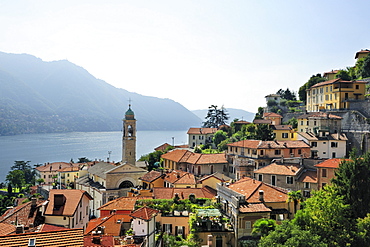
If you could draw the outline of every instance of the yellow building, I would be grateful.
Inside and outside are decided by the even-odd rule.
[[[366,57],[369,53],[370,55],[370,50],[366,49],[364,50],[362,50],[356,53],[355,58],[356,59],[360,59]]]
[[[336,79],[335,75],[340,71],[338,70],[331,70],[333,71],[325,72],[323,76],[326,80],[331,80]]]
[[[336,133],[340,132],[341,128],[341,123],[342,117],[330,113],[322,112],[309,112],[311,113],[306,113],[301,115],[297,117],[298,127],[297,126],[298,132],[310,132],[316,134],[314,135],[319,135],[319,132],[323,132]]]
[[[310,88],[306,90],[307,100],[306,106],[308,111],[314,112],[321,110],[348,109],[351,101],[364,100],[366,81],[345,81],[341,79],[337,78],[332,80],[322,82],[314,85]]]
[[[291,141],[297,140],[297,136],[296,132],[293,128],[292,125],[272,125],[271,127],[273,131],[275,138],[275,140],[280,141],[292,140]]]
[[[61,183],[66,185],[70,185],[75,183],[75,180],[79,178],[79,174],[80,170],[79,167],[75,167],[71,166],[72,167],[67,167],[63,168],[58,171],[59,172],[58,177],[60,177],[60,181]]]

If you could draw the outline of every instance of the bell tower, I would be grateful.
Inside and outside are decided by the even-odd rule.
[[[129,104],[129,108],[126,112],[125,114],[125,118],[123,120],[123,128],[122,149],[122,163],[126,162],[135,166],[136,164],[136,120],[134,114],[134,113],[131,109],[131,104]]]

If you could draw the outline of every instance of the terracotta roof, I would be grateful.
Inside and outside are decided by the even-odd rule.
[[[329,159],[324,161],[320,163],[315,165],[315,167],[322,168],[339,168],[340,163],[343,161],[350,161],[350,159],[346,159],[332,158],[334,159]]]
[[[65,230],[54,231],[42,232],[37,232],[21,234],[15,234],[0,236],[0,246],[29,246],[29,239],[35,239],[36,243],[35,243],[37,247],[63,246],[69,247],[70,246],[76,247],[79,246],[84,246],[83,235],[83,229],[69,229]]]
[[[63,168],[57,171],[62,172],[75,172],[80,170],[79,167],[67,167]]]
[[[209,179],[209,178],[213,177],[219,180],[219,181],[223,181],[224,182],[232,180],[231,178],[222,173],[214,172],[216,173],[214,173],[210,175],[206,175],[204,176],[200,179],[197,181],[201,183],[202,182],[205,180]]]
[[[148,221],[159,213],[159,211],[155,209],[150,208],[146,206],[145,206],[143,207],[142,207],[133,212],[130,216],[134,218],[137,218],[142,219]]]
[[[121,197],[114,200],[110,201],[98,208],[98,210],[128,210],[133,211],[135,208],[136,201],[139,199],[136,197]]]
[[[42,224],[39,230],[37,231],[40,232],[56,231],[71,229],[69,228],[58,226],[47,224]]]
[[[263,203],[254,203],[252,204],[246,204],[240,205],[239,210],[242,213],[248,213],[265,212],[271,212],[272,210],[264,205]]]
[[[325,71],[323,75],[324,77],[328,74],[336,74],[340,71],[338,70],[331,70],[333,71],[326,72]]]
[[[339,120],[343,118],[341,117],[330,113],[322,112],[308,112],[310,113],[306,113],[297,117],[297,119],[339,119]]]
[[[78,163],[74,163],[60,162],[55,162],[51,163],[47,163],[38,167],[34,168],[40,172],[58,171],[59,170],[68,167],[78,167],[82,164]]]
[[[345,134],[344,133],[340,133],[330,134],[327,136],[319,137],[314,134],[315,133],[307,132],[298,132],[298,134],[307,140],[312,141],[317,141],[321,140],[325,141],[330,140],[334,140],[341,141],[339,140],[346,141],[348,140]]]
[[[309,89],[314,88],[326,85],[332,84],[341,80],[340,78],[335,78],[337,79],[334,79],[326,81],[321,82],[314,85],[310,87],[311,88]]]
[[[210,134],[214,134],[219,129],[215,128],[190,128],[187,133],[188,134],[197,135],[201,135],[201,134],[205,135]]]
[[[310,146],[303,141],[299,140],[297,141],[271,141],[251,140],[243,140],[234,143],[226,144],[229,146],[236,147],[240,147],[256,149],[275,149],[294,148],[309,148]]]
[[[186,173],[177,180],[172,184],[183,184],[194,185],[196,184],[196,180],[194,174],[188,173]]]
[[[263,118],[271,117],[276,118],[274,117],[283,118],[282,116],[276,113],[270,112],[264,112],[263,114]]]
[[[90,235],[88,236],[84,236],[84,246],[87,247],[110,246],[125,247],[129,246],[136,247],[138,246],[134,244],[132,245],[121,245],[118,243],[116,243],[114,236],[104,235],[99,235],[93,236],[95,235]]]
[[[188,157],[187,163],[200,165],[204,164],[208,165],[209,164],[223,164],[227,163],[227,161],[225,153],[210,154],[192,153],[192,155]]]
[[[165,143],[153,149],[156,151],[164,151],[168,146],[172,146],[170,144],[166,143]]]
[[[280,164],[273,163],[269,165],[261,168],[255,171],[254,172],[254,173],[261,174],[274,174],[278,175],[295,176],[301,169],[300,165],[298,164],[290,164],[288,165]]]
[[[175,193],[179,195],[180,199],[188,199],[191,194],[194,194],[196,198],[209,198],[211,199],[215,197],[217,193],[215,190],[207,186],[206,186],[202,188],[153,188],[153,195],[154,199],[172,199],[175,197]]]
[[[36,206],[34,208],[32,205],[32,201],[25,203],[13,208],[7,210],[0,218],[0,222],[3,223],[14,224],[17,222],[18,225],[24,225],[25,227],[29,227],[31,223],[35,227],[43,223],[43,219],[41,215],[41,212],[39,212],[39,208],[42,206],[45,201],[40,201],[36,202]]]
[[[234,124],[239,124],[243,125],[247,124],[251,124],[252,123],[247,121],[241,120],[234,122]]]
[[[272,120],[268,119],[254,119],[253,122],[255,124],[271,124],[272,122]]]
[[[174,183],[183,176],[187,173],[187,172],[180,170],[172,170],[174,171],[166,172],[165,175],[164,179],[167,183],[168,182],[173,184]]]
[[[247,177],[237,181],[227,187],[245,196],[248,203],[257,203],[261,202],[259,199],[259,192],[260,190],[264,191],[264,202],[268,203],[269,202],[284,202],[288,199],[287,190],[269,185],[265,183]]]
[[[16,226],[13,224],[4,223],[0,223],[0,236],[3,235],[7,235],[13,233],[15,233],[16,229]]]
[[[111,214],[111,215],[90,220],[87,227],[86,226],[85,235],[92,234],[93,231],[97,229],[98,226],[103,226],[105,227],[104,232],[105,235],[120,236],[121,234],[121,227],[123,222],[129,223],[131,221],[132,217],[128,215]]]
[[[358,52],[356,52],[355,59],[357,59],[358,58],[360,54],[365,54],[370,52],[370,50],[366,49],[364,50],[362,50]]]
[[[189,152],[190,154],[190,151],[185,150],[181,150],[175,149],[177,150],[173,150],[167,153],[162,155],[161,158],[169,160],[176,162],[180,162],[180,161],[184,155],[188,153]]]
[[[139,178],[141,180],[147,182],[152,182],[159,178],[163,175],[163,173],[156,171],[153,170],[149,172],[143,176]]]
[[[271,125],[272,129],[277,130],[293,130],[293,129],[292,125],[272,125],[272,127]]]
[[[93,199],[86,191],[82,190],[70,189],[66,190],[58,189],[52,189],[49,193],[49,202],[47,206],[44,214],[47,215],[73,216],[79,204],[83,197],[84,196],[86,196],[89,200],[93,200]],[[64,201],[63,205],[58,208],[60,209],[56,209],[54,205],[55,205],[55,196],[60,196],[60,198],[64,200]]]
[[[298,180],[300,182],[317,183],[317,171],[309,170],[307,170],[303,172],[300,176]]]

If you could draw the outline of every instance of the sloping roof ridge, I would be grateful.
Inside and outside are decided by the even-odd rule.
[[[260,190],[258,189],[262,186],[263,182],[253,179],[251,179],[257,181],[255,182],[259,182],[259,183],[251,193],[252,194],[248,195],[249,196],[245,198],[246,202],[257,190]]]
[[[115,215],[114,214],[110,214],[110,215],[103,217],[99,217],[98,219],[97,217],[97,221],[99,221],[100,218],[101,218],[100,222],[98,222],[99,223],[95,225],[89,232],[85,232],[84,235],[91,233],[95,228],[101,225],[106,222],[111,218]]]
[[[280,191],[278,192],[286,193],[286,194],[290,191],[284,188],[272,185],[267,183],[261,182],[262,183],[267,186],[274,189]]]
[[[1,222],[12,216],[17,213],[21,210],[27,206],[29,205],[27,204],[31,204],[31,201],[28,202],[23,204],[22,204],[12,208],[7,210],[7,211],[4,212],[4,214],[9,210],[9,214],[5,215],[5,217],[1,220],[2,215],[1,217],[0,215],[0,222]],[[11,212],[10,212],[13,208],[15,210]]]

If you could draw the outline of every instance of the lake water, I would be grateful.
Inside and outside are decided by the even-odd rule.
[[[114,132],[81,132],[61,133],[33,134],[9,136],[0,136],[0,182],[5,180],[6,175],[16,160],[30,161],[31,165],[40,163],[41,164],[48,162],[69,162],[72,158],[76,163],[80,157],[86,157],[91,160],[99,159],[106,160],[108,156],[108,151],[111,151],[110,158],[111,161],[120,161],[122,156],[122,132],[116,131]],[[182,131],[137,131],[137,160],[142,155],[153,152],[155,148],[167,142],[172,145],[174,136],[174,141],[175,145],[180,145],[187,144],[187,130]]]

